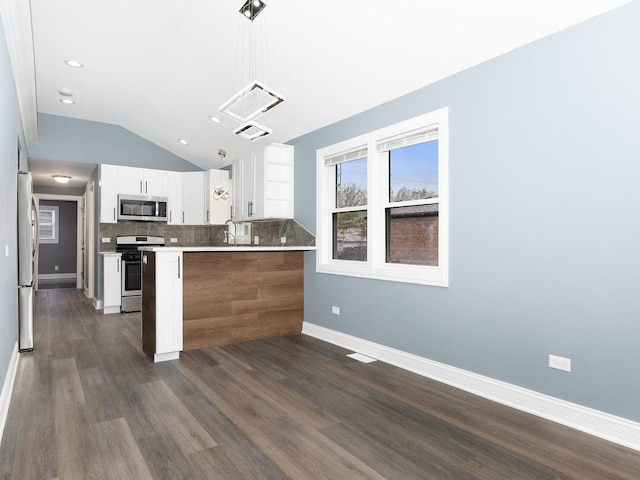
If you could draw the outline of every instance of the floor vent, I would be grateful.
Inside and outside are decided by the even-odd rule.
[[[359,353],[352,353],[347,355],[349,357],[363,363],[369,363],[374,362],[377,360]]]

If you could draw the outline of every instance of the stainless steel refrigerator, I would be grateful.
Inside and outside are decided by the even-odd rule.
[[[18,289],[19,311],[19,352],[33,351],[34,346],[33,323],[33,300],[34,278],[34,265],[37,260],[38,248],[38,208],[37,201],[33,193],[33,184],[31,174],[27,172],[19,172],[17,187],[18,196],[17,200],[18,214]]]

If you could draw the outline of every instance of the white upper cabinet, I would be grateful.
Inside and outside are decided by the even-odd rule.
[[[231,181],[229,177],[229,171],[225,170],[212,169],[206,172],[205,181],[205,190],[206,197],[205,201],[206,213],[206,223],[214,225],[221,225],[231,218],[232,192],[232,188]]]
[[[103,164],[100,167],[100,223],[117,223],[118,199],[118,166]]]
[[[171,225],[182,225],[182,172],[167,172],[168,178],[168,202],[167,223]]]
[[[202,171],[200,172],[184,172],[181,174],[182,188],[182,223],[186,225],[202,225],[206,224],[205,196],[205,179],[207,172]]]
[[[293,146],[278,144],[270,144],[258,153],[239,158],[233,165],[234,203],[234,220],[245,221],[275,218],[281,219],[293,218],[294,212],[294,151]]]
[[[119,166],[118,169],[118,193],[125,194],[159,196],[168,197],[168,171]]]

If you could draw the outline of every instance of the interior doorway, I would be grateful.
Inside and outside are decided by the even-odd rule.
[[[75,206],[75,225],[67,228],[72,230],[72,234],[75,238],[75,254],[71,253],[71,262],[75,263],[75,268],[64,268],[58,273],[59,265],[54,266],[55,270],[49,271],[48,266],[46,273],[40,271],[39,267],[40,261],[36,262],[34,281],[35,290],[53,285],[64,285],[70,283],[72,288],[83,289],[85,272],[83,255],[84,251],[85,230],[84,213],[84,196],[45,194],[35,194],[40,206],[42,204],[50,216],[41,215],[41,222],[55,216],[57,211],[59,216],[60,210],[53,208],[58,201],[58,206],[72,202]],[[59,227],[61,225],[53,225],[59,218],[52,220],[52,226],[47,232],[48,237],[53,239],[60,235],[60,231],[53,231],[55,226]],[[56,252],[56,258],[48,261],[59,264],[65,260]],[[41,234],[41,241],[40,252],[49,245],[43,243]],[[74,270],[72,274],[64,271]],[[69,231],[65,232],[68,237]],[[46,203],[50,205],[45,207]],[[53,202],[46,202],[48,200]]]

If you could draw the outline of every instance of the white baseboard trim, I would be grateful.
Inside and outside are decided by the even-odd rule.
[[[16,341],[12,354],[9,365],[0,395],[0,443],[1,443],[8,414],[14,384],[19,361],[18,343]]]
[[[302,333],[377,359],[384,362],[508,406],[555,422],[632,449],[640,451],[640,423],[576,404],[451,366],[391,348],[304,321]]]
[[[103,308],[103,301],[101,300],[99,300],[94,297],[92,300],[92,304],[93,304],[95,310],[102,310]]]
[[[39,281],[58,280],[69,280],[78,278],[76,273],[61,273],[59,274],[39,274],[38,277]]]

